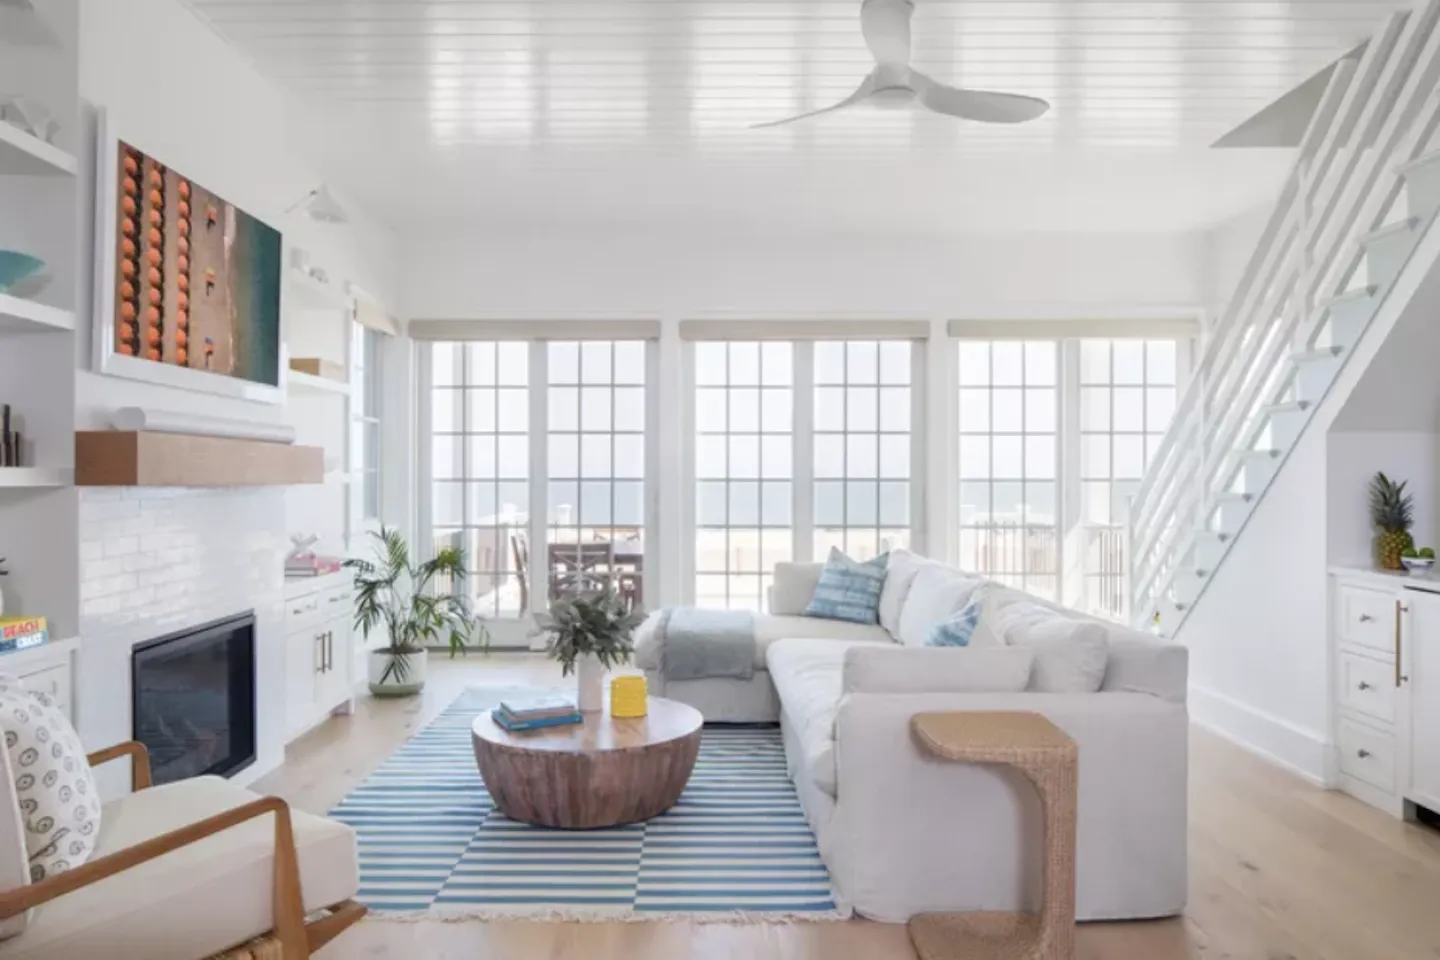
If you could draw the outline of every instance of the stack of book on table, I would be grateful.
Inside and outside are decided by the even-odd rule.
[[[0,653],[7,653],[42,645],[48,641],[47,619],[43,617],[22,617],[20,618],[0,618]]]
[[[535,730],[548,727],[578,724],[583,720],[573,699],[560,694],[548,694],[529,697],[503,700],[492,712],[492,717],[497,724],[509,732]]]

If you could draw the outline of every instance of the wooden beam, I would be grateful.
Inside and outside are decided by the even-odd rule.
[[[188,487],[315,484],[324,482],[324,449],[317,447],[245,439],[140,431],[85,431],[76,433],[75,480],[76,486],[171,486]]]

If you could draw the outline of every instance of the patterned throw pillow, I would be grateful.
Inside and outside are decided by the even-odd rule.
[[[878,624],[879,597],[884,584],[889,552],[862,563],[851,559],[837,548],[832,547],[810,602],[804,612],[804,616],[832,619],[864,624]]]
[[[0,718],[25,828],[25,841],[32,883],[83,864],[95,849],[99,834],[101,807],[99,794],[81,740],[61,708],[44,693],[29,690],[14,676],[0,675]]]
[[[926,645],[936,647],[964,647],[969,646],[979,623],[984,605],[984,591],[977,591],[962,609],[934,625],[926,640]]]

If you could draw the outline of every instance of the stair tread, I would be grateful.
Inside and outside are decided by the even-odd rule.
[[[1319,305],[1320,309],[1325,309],[1339,305],[1371,299],[1379,288],[1371,283],[1338,294],[1321,301]]]
[[[1427,152],[1416,158],[1400,165],[1395,168],[1395,172],[1402,177],[1418,169],[1435,163],[1440,162],[1440,149],[1436,149]]]
[[[1419,224],[1419,218],[1412,215],[1394,223],[1378,228],[1360,236],[1358,241],[1362,246],[1374,243],[1392,236],[1413,232]]]
[[[1216,495],[1217,501],[1226,502],[1249,502],[1254,499],[1255,494],[1247,492],[1226,491]]]
[[[1261,410],[1269,414],[1292,412],[1305,412],[1311,405],[1311,401],[1305,400],[1296,400],[1294,401],[1285,401],[1267,405]]]
[[[1345,349],[1339,345],[1303,351],[1293,351],[1290,355],[1290,359],[1296,363],[1332,359],[1339,356]]]

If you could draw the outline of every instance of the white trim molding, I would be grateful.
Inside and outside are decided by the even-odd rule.
[[[1191,718],[1195,724],[1303,778],[1314,785],[1329,788],[1337,783],[1338,761],[1335,744],[1319,733],[1303,728],[1227,696],[1192,684],[1189,691],[1188,705]]]

